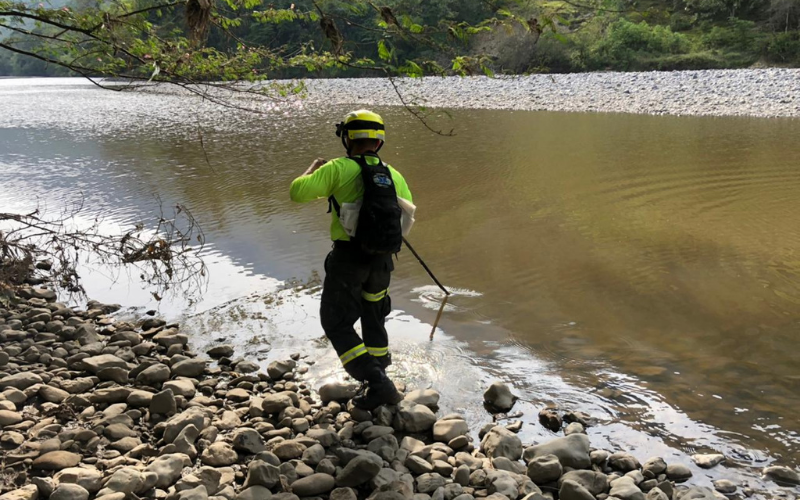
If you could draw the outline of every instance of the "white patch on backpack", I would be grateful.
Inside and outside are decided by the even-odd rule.
[[[387,188],[392,185],[392,181],[390,177],[382,173],[378,173],[373,176],[373,181],[376,186],[383,188]]]

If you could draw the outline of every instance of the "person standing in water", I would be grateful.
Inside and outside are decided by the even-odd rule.
[[[400,251],[403,236],[401,203],[411,204],[412,196],[404,177],[389,165],[383,163],[377,154],[385,142],[385,125],[379,114],[366,110],[350,112],[339,125],[336,132],[347,152],[347,156],[328,161],[318,159],[299,177],[292,182],[289,195],[293,201],[302,203],[320,199],[328,199],[332,219],[330,230],[333,248],[325,260],[325,272],[320,311],[322,327],[337,353],[344,368],[353,378],[366,384],[367,390],[354,399],[354,406],[371,411],[382,404],[398,404],[403,398],[386,374],[386,369],[391,363],[385,320],[391,310],[389,286],[393,266],[392,255]],[[354,325],[360,317],[363,339],[355,332]]]

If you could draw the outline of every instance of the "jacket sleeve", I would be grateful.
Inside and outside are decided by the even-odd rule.
[[[295,202],[303,203],[331,196],[337,185],[338,181],[338,169],[335,160],[325,164],[310,175],[304,175],[297,178],[292,182],[290,189],[290,199]]]
[[[396,192],[398,197],[405,199],[412,203],[413,203],[412,195],[406,181],[402,175],[393,168],[390,167],[393,175],[392,176],[395,181],[396,186]]]

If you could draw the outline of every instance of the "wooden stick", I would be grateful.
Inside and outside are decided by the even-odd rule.
[[[443,313],[443,311],[447,303],[450,294],[445,294],[440,307],[435,321],[430,335],[430,341],[433,341],[434,335],[440,319]]]
[[[424,269],[436,284],[445,294],[432,329],[430,336],[430,340],[433,341],[434,334],[443,313],[443,311],[450,295],[450,293],[439,281],[421,258],[407,240],[403,237],[403,241]]]

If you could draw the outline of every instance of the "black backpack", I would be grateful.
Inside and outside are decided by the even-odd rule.
[[[356,234],[353,240],[358,243],[365,253],[377,255],[396,254],[401,250],[402,242],[402,227],[401,222],[402,210],[398,203],[396,188],[389,169],[378,157],[379,163],[375,165],[368,164],[364,155],[349,157],[358,163],[361,169],[361,175],[364,187],[364,194],[357,225]],[[334,204],[338,215],[339,209],[338,202]],[[367,155],[377,157],[376,153]]]

